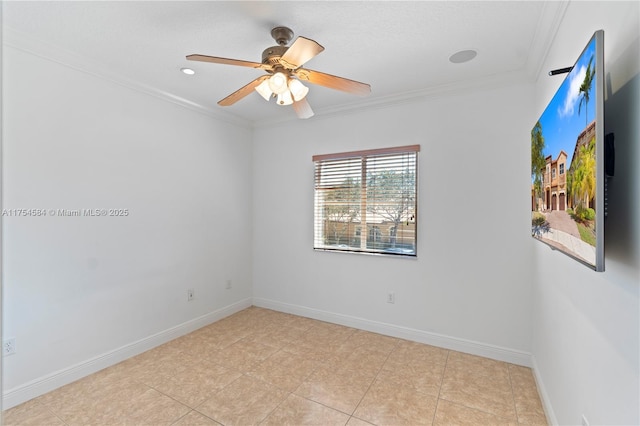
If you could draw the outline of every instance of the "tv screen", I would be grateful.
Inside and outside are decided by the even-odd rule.
[[[604,271],[604,124],[604,79],[603,30],[598,30],[593,35],[531,131],[531,184],[532,236],[597,271]]]

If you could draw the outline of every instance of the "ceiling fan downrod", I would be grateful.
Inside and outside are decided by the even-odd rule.
[[[271,35],[279,46],[285,46],[289,44],[293,37],[294,33],[290,28],[282,26],[272,28]]]

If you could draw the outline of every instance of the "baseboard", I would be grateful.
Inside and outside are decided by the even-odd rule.
[[[2,401],[2,406],[5,410],[44,394],[60,387],[146,351],[226,317],[251,306],[253,302],[248,298],[235,303],[137,341],[93,358],[34,380],[25,384],[3,392]]]
[[[539,371],[535,356],[536,355],[531,355],[532,363],[532,368],[534,376],[538,390],[548,422],[551,425],[559,425],[556,417],[549,397],[545,386]]]
[[[506,348],[494,345],[462,339],[396,325],[340,314],[297,305],[289,304],[262,298],[253,298],[253,305],[278,311],[338,324],[386,335],[471,354],[485,357],[522,366],[532,367],[531,354],[526,352]]]

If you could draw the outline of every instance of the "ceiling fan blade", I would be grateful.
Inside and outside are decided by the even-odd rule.
[[[294,101],[293,108],[297,115],[301,119],[306,119],[312,117],[314,113],[310,106],[305,97],[299,101]]]
[[[187,55],[186,58],[188,60],[195,61],[208,62],[222,64],[240,66],[255,68],[271,69],[270,65],[260,63],[241,60],[231,59],[197,54]]]
[[[315,84],[361,96],[365,96],[371,93],[371,88],[369,84],[364,83],[312,70],[302,68],[293,72],[300,80],[309,82]]]
[[[298,37],[282,56],[279,63],[288,69],[296,69],[323,51],[325,48],[315,41],[304,37]]]
[[[263,81],[269,77],[269,75],[263,75],[254,80],[249,83],[228,96],[218,102],[219,106],[228,106],[232,105],[238,101],[245,97],[249,94]]]

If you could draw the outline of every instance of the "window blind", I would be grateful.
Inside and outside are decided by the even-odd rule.
[[[419,145],[397,147],[313,156],[315,171],[314,224],[314,249],[321,250],[373,253],[406,256],[417,256],[417,155],[420,149]]]

